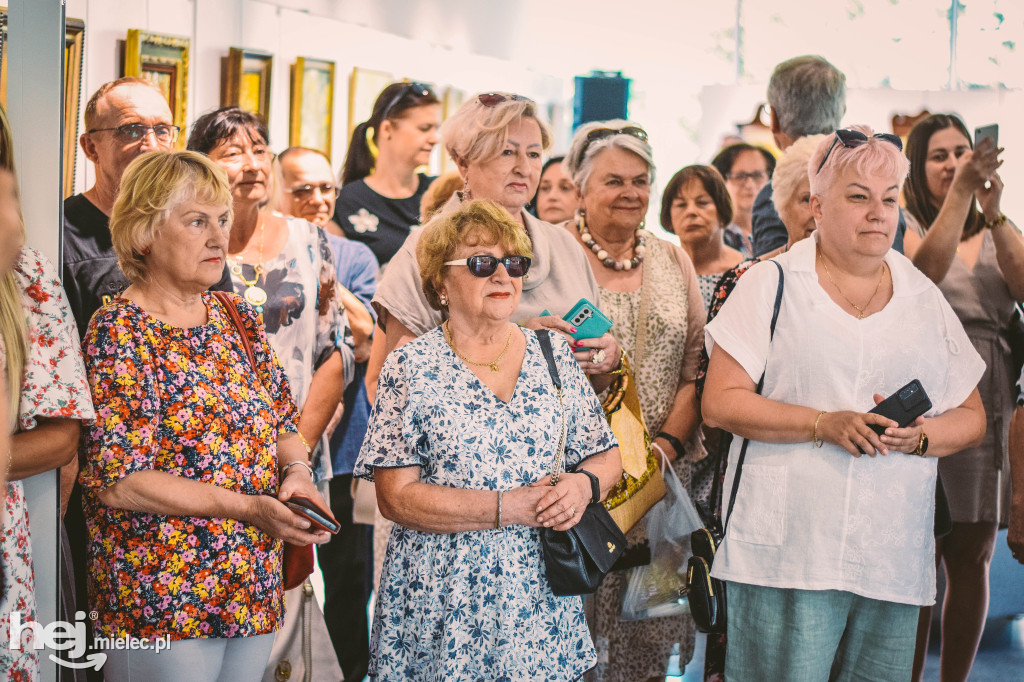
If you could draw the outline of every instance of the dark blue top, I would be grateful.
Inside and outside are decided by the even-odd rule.
[[[343,403],[345,407],[342,417],[330,440],[333,475],[351,474],[366,432],[370,409],[364,382],[367,366],[366,362],[356,363],[354,378],[344,392]],[[334,256],[337,281],[356,296],[375,318],[375,313],[370,303],[376,291],[377,283],[378,263],[371,249],[363,243],[329,234],[327,238]]]

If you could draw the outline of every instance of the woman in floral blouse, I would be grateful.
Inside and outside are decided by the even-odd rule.
[[[0,509],[0,562],[4,575],[4,588],[0,593],[0,631],[7,637],[12,612],[19,612],[23,623],[36,618],[30,527],[22,479],[60,467],[75,458],[81,421],[93,416],[77,332],[54,266],[40,253],[23,246],[13,272],[0,275],[0,354],[7,376],[2,383],[12,394],[10,412],[0,411],[4,416],[15,415],[14,433],[9,442],[11,459],[0,474],[9,480]],[[0,223],[5,231],[12,223],[22,233],[6,119],[0,109]],[[7,641],[0,640],[0,680],[34,680],[38,678],[38,657],[31,634],[26,630],[19,649],[12,649]]]
[[[108,682],[126,679],[179,680],[184,669],[192,680],[249,680],[260,678],[282,618],[282,540],[303,545],[326,540],[327,534],[311,532],[308,523],[281,502],[299,494],[323,503],[315,489],[297,428],[297,411],[286,379],[255,309],[237,296],[232,300],[244,321],[244,329],[236,329],[223,306],[207,290],[222,273],[231,218],[231,195],[223,170],[203,156],[190,152],[151,152],[136,159],[126,171],[111,222],[112,243],[131,286],[93,317],[86,339],[86,361],[97,418],[87,440],[87,462],[82,477],[89,542],[91,608],[99,612],[98,627],[104,637],[171,638],[170,651],[109,651],[104,673]],[[250,367],[241,337],[244,332],[251,339],[257,367]]]

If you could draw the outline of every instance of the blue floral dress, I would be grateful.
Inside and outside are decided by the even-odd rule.
[[[470,680],[524,680],[553,682],[576,679],[597,662],[579,597],[554,597],[546,577],[537,528],[522,526],[445,534],[417,531],[394,525],[383,568],[372,631],[370,675],[378,679],[447,682]],[[373,468],[421,467],[421,482],[453,488],[506,491],[533,483],[550,473],[562,429],[559,403],[535,333],[524,329],[526,352],[515,390],[508,404],[498,399],[451,351],[438,327],[389,354],[379,378],[377,398],[354,475],[372,479]],[[598,401],[563,337],[552,335],[567,415],[566,468],[617,445]]]

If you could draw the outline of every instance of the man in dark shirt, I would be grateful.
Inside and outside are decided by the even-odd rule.
[[[103,85],[90,98],[84,114],[86,132],[79,139],[85,155],[95,166],[95,184],[83,193],[69,197],[64,204],[63,254],[62,269],[64,288],[83,340],[92,314],[129,284],[119,268],[112,246],[109,228],[109,219],[124,171],[134,159],[145,152],[157,150],[169,151],[180,131],[173,124],[173,118],[161,91],[144,78],[123,78]],[[230,290],[230,275],[225,267],[224,276],[215,289]]]
[[[767,96],[771,111],[771,127],[776,144],[783,152],[800,137],[817,134],[830,134],[840,127],[842,118],[846,112],[845,93],[845,75],[821,56],[807,55],[790,59],[776,66],[768,85]],[[752,212],[752,236],[755,256],[760,256],[786,245],[788,234],[774,207],[772,186],[770,182],[761,189],[755,200]],[[902,253],[903,236],[906,226],[901,212],[893,247]]]

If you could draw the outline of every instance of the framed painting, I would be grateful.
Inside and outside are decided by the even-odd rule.
[[[335,72],[335,63],[330,61],[310,59],[299,57],[291,67],[291,88],[289,144],[311,148],[322,152],[330,159],[331,153]]]
[[[176,146],[183,149],[186,140],[187,118],[188,76],[190,51],[190,42],[188,38],[150,33],[136,29],[129,29],[124,48],[123,76],[143,77],[153,82],[166,96],[175,124],[181,128],[183,134],[179,136]]]
[[[348,129],[347,140],[350,140],[355,127],[360,123],[370,118],[376,99],[382,90],[396,80],[392,74],[355,67],[350,78],[349,88]]]
[[[81,105],[81,91],[82,87],[85,26],[82,20],[70,18],[65,20],[64,91],[63,196],[66,198],[74,193],[75,166],[78,144],[79,116]]]
[[[221,106],[237,106],[260,116],[265,122],[269,123],[272,66],[273,58],[271,54],[242,48],[231,47],[227,57],[222,59]]]

